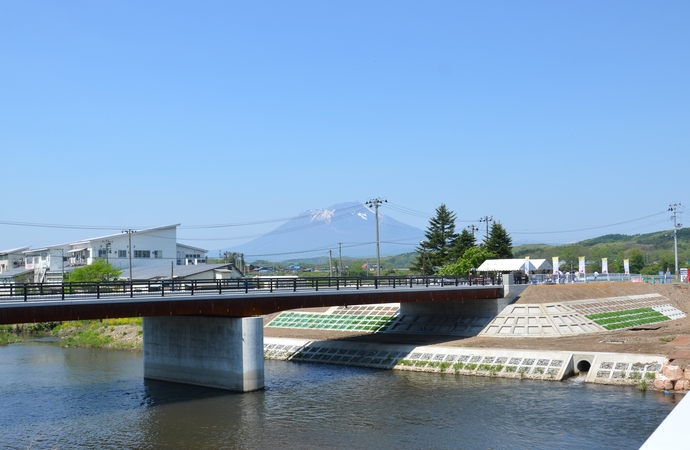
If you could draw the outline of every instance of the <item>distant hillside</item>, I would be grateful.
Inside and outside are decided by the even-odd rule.
[[[621,260],[634,257],[643,258],[640,262],[644,268],[641,272],[653,274],[661,270],[673,270],[675,266],[675,255],[673,235],[671,230],[652,233],[632,235],[612,234],[565,245],[530,244],[513,247],[514,258],[522,258],[528,256],[534,259],[558,256],[560,261],[571,267],[577,268],[579,256],[586,256],[587,264],[592,266],[591,270],[598,270],[601,264],[601,258],[607,258],[611,264],[610,271],[620,270]],[[681,228],[677,233],[679,267],[687,267],[690,263],[690,228]]]

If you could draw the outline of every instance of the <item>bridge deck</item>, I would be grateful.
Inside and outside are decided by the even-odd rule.
[[[0,304],[0,324],[8,324],[116,318],[184,315],[242,317],[258,316],[286,310],[305,308],[368,304],[393,303],[448,302],[456,301],[503,298],[503,286],[463,286],[445,285],[447,286],[396,287],[373,287],[326,289],[322,288],[316,291],[271,291],[257,289],[249,292],[199,293],[193,295],[189,293],[173,293],[158,297],[148,293],[135,293],[131,296],[99,298],[95,295],[89,296],[65,296],[65,298],[50,299],[13,297],[4,299]]]

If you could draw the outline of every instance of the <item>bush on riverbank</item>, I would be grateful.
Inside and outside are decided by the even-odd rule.
[[[16,334],[14,333],[11,325],[2,325],[0,328],[0,345],[7,345],[11,343],[20,342],[21,338]]]
[[[73,321],[61,323],[51,330],[53,336],[59,337],[63,346],[86,347],[114,349],[141,350],[143,343],[142,318],[124,318],[122,319],[108,319],[88,321]]]

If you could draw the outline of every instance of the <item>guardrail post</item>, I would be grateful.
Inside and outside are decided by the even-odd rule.
[[[165,284],[164,280],[161,280],[161,296],[164,297],[165,285]],[[172,280],[171,278],[171,282],[172,284]]]
[[[297,278],[293,279],[293,292],[296,292],[297,288],[297,279],[295,279]]]
[[[222,293],[222,285],[221,281],[223,280],[215,280],[217,281],[218,289],[218,294],[221,295]]]
[[[97,283],[96,285],[96,289],[97,299],[100,299],[100,283]]]
[[[318,291],[319,287],[319,278],[317,277],[313,279],[314,281],[315,291]]]
[[[61,284],[61,300],[65,301],[65,284],[63,281]]]
[[[28,300],[28,287],[27,283],[24,283],[24,302],[27,302]]]
[[[377,276],[375,279],[375,284],[374,282],[375,288],[376,289],[378,289],[378,282],[379,280]]]
[[[129,285],[130,283],[130,298],[133,298],[134,294],[133,296],[133,282],[130,278]]]
[[[339,290],[339,283],[340,279],[338,278],[336,278],[336,290]]]

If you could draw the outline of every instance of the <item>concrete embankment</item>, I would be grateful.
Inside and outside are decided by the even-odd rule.
[[[592,384],[636,385],[642,389],[687,391],[690,384],[685,382],[685,363],[679,359],[684,347],[681,337],[690,333],[689,320],[685,313],[689,291],[686,286],[669,286],[660,291],[656,287],[626,283],[590,283],[585,285],[510,287],[507,297],[479,305],[471,302],[437,305],[380,305],[376,307],[348,308],[286,313],[281,317],[266,319],[264,357],[297,361],[354,365],[390,369],[453,373],[482,376],[560,380],[576,374]]]
[[[302,339],[266,337],[264,341],[264,358],[305,362],[336,364],[384,369],[408,370],[469,375],[558,381],[574,375],[586,375],[586,382],[605,384],[651,386],[657,374],[663,369],[664,357],[656,355],[621,354],[611,353],[546,351],[399,345],[338,341],[311,341]]]

